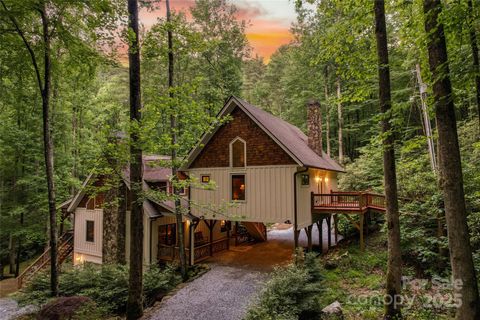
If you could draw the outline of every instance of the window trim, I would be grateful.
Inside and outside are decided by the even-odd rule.
[[[247,188],[247,176],[245,172],[234,172],[230,173],[230,182],[229,195],[230,201],[233,201],[239,203],[246,203],[247,201],[247,192],[246,194]],[[244,176],[245,192],[244,191],[245,197],[245,199],[243,200],[234,200],[233,197],[233,176],[235,176],[236,175],[240,175]]]
[[[238,136],[232,140],[229,145],[229,164],[230,168],[236,168],[234,169],[242,168],[246,168],[247,166],[247,152],[246,141]],[[243,143],[244,149],[244,166],[242,167],[233,167],[233,145],[236,141],[240,141]]]
[[[87,218],[86,222],[85,227],[86,225],[85,234],[85,241],[91,243],[95,243],[95,221],[93,220],[88,220]],[[89,227],[88,229],[89,222],[91,222],[93,230],[92,239],[93,240],[89,240],[89,231],[88,233]]]

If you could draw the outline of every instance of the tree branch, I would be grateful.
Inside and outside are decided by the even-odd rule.
[[[28,41],[26,38],[24,33],[19,26],[15,18],[11,13],[3,0],[0,0],[0,1],[10,20],[14,26],[16,31],[21,38],[24,43],[25,46],[28,51],[32,61],[33,66],[35,71],[36,77],[40,92],[42,93],[43,91],[43,84],[41,78],[40,72],[35,54]]]

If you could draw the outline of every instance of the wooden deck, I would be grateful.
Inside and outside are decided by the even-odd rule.
[[[370,210],[385,212],[386,208],[385,200],[385,196],[379,194],[364,192],[334,192],[327,194],[316,194],[312,192],[311,195],[311,203],[312,213],[342,213],[346,214],[351,213],[353,214],[364,213]]]

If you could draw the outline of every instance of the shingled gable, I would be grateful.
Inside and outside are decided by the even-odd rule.
[[[308,145],[308,138],[299,128],[258,108],[239,98],[231,96],[217,116],[219,119],[231,113],[237,106],[247,115],[279,146],[300,166],[329,170],[331,171],[344,172],[343,168],[325,153],[322,153],[322,157],[316,154]],[[218,127],[211,132],[204,134],[202,138],[195,148],[189,153],[186,164],[183,169],[188,169],[203,150],[202,146],[206,146],[220,127]]]

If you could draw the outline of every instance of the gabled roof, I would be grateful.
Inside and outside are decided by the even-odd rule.
[[[147,182],[151,182],[168,181],[169,177],[172,173],[172,168],[159,167],[159,161],[169,160],[170,156],[147,155],[143,155],[143,169],[144,171],[142,187],[144,191],[149,191],[150,189]],[[172,201],[156,201],[152,199],[146,199],[143,203],[145,213],[151,218],[161,217],[163,215],[168,215],[174,213],[174,205]],[[95,178],[95,175],[92,171],[88,176],[83,183],[82,186],[73,199],[69,201],[67,211],[69,212],[73,212],[79,204],[85,195],[85,191],[89,181]],[[130,188],[130,178],[129,167],[127,166],[122,172],[122,179],[129,190]],[[152,202],[156,204],[156,209],[152,203]]]
[[[308,145],[308,138],[299,128],[259,108],[254,106],[243,100],[233,96],[231,96],[217,116],[221,118],[229,114],[238,106],[246,114],[265,132],[300,166],[309,167],[340,172],[344,172],[344,169],[335,161],[323,152],[321,156],[317,155]],[[205,133],[196,147],[192,149],[187,158],[187,162],[183,169],[188,169],[195,159],[201,152],[203,148],[213,136],[219,127],[218,126],[210,132]]]

